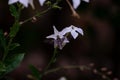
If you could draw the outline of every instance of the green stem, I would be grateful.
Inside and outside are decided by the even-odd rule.
[[[50,66],[54,61],[57,53],[57,48],[54,48],[54,52],[52,57],[50,61],[44,71],[45,72]]]
[[[62,0],[57,0],[56,3],[55,2],[52,6],[51,4],[50,7],[43,11],[39,13],[38,13],[35,15],[19,23],[21,24],[21,25],[33,19],[33,17],[40,17],[44,14],[46,13],[53,8],[54,8],[54,5],[56,5]]]
[[[46,67],[41,75],[41,77],[42,79],[42,77],[45,73],[47,70],[51,65],[54,61],[57,53],[57,48],[54,48],[54,50],[52,58],[51,57],[50,61]],[[40,80],[41,80],[41,79],[40,79]]]
[[[13,40],[16,35],[12,37],[11,38],[9,34],[9,36],[10,38],[6,47],[4,51],[4,54],[2,60],[3,62],[7,56],[9,52],[9,48]],[[20,15],[22,9],[21,4],[17,4],[19,8],[18,10],[18,14],[19,16],[17,17],[15,17],[15,21],[12,27],[19,27],[21,26],[17,26],[18,22],[19,22]],[[18,32],[14,33],[17,34],[17,33]],[[12,31],[11,29],[10,32]],[[18,31],[19,31],[19,30],[18,29]]]
[[[8,54],[9,50],[9,46],[11,45],[13,38],[10,38],[10,39],[6,48],[5,49],[4,56],[3,54],[3,59],[2,60],[4,61]]]
[[[33,17],[40,17],[44,14],[48,12],[51,8],[50,6],[49,8],[39,13],[38,13],[35,15],[19,23],[21,24],[21,25],[33,19]]]

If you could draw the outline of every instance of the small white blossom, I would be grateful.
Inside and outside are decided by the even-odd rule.
[[[43,5],[46,0],[39,0],[40,5],[43,6]]]
[[[55,33],[51,35],[46,37],[47,38],[52,38],[56,40],[58,37],[61,38],[65,37],[62,35],[66,34],[61,31],[60,33],[55,27],[56,26],[53,26],[54,32]]]
[[[34,10],[33,0],[9,0],[8,3],[10,5],[18,2],[22,4],[23,4],[24,7],[28,7],[28,4],[30,4]]]
[[[82,35],[84,35],[83,30],[80,28],[76,27],[72,25],[66,28],[65,29],[66,32],[70,32],[73,38],[76,39],[78,37],[78,33]]]
[[[54,27],[56,26],[53,26],[54,32],[54,34],[48,36],[45,38],[50,38],[54,39],[54,48],[59,47],[57,48],[61,49],[68,43],[69,43],[68,39],[64,36],[67,32],[66,33],[64,29],[60,32]]]
[[[81,0],[72,0],[73,4],[73,8],[76,9],[77,9],[81,2]],[[88,0],[84,0],[82,1],[89,2],[89,0]]]
[[[66,77],[62,77],[58,80],[67,80]]]

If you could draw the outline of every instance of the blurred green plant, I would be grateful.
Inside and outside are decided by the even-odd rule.
[[[46,2],[46,5],[48,5],[48,9],[45,10],[41,12],[38,12],[33,16],[25,20],[20,22],[20,20],[19,22],[21,12],[24,8],[22,4],[18,3],[15,5],[10,5],[9,8],[11,14],[14,18],[14,22],[12,26],[11,28],[10,26],[10,31],[8,35],[6,36],[5,36],[3,31],[1,29],[0,32],[0,52],[1,56],[0,57],[1,57],[0,62],[0,79],[4,77],[5,77],[5,75],[12,71],[17,67],[19,66],[21,62],[24,58],[25,53],[17,53],[11,54],[11,50],[12,51],[16,50],[17,47],[20,47],[20,44],[18,43],[14,43],[13,40],[16,36],[19,31],[21,25],[27,22],[32,20],[34,16],[35,17],[40,17],[44,14],[48,12],[50,9],[54,9],[59,8],[60,10],[60,7],[56,5],[61,1],[59,0],[56,1],[56,2],[52,4],[50,1]],[[32,72],[33,76],[37,77],[35,78],[39,80],[41,79],[41,78],[39,73],[37,69],[36,67],[35,69],[35,67],[31,65],[30,68]]]

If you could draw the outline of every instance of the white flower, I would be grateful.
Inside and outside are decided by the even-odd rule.
[[[34,10],[33,0],[9,0],[8,3],[10,5],[15,3],[18,2],[24,5],[24,7],[28,7],[28,4],[30,4]]]
[[[53,26],[54,32],[55,33],[51,35],[46,37],[47,38],[52,38],[56,40],[58,37],[61,38],[65,37],[63,36],[64,34],[63,33],[58,31],[55,27],[56,26]]]
[[[46,0],[39,0],[40,5],[43,6],[43,5]]]
[[[69,43],[68,39],[64,36],[67,32],[64,31],[67,31],[63,29],[60,33],[55,27],[56,26],[53,26],[54,32],[54,34],[48,36],[45,38],[50,38],[54,39],[54,48],[59,47],[57,48],[61,49],[67,44],[65,43]]]
[[[81,0],[72,0],[74,9],[77,9],[81,2]],[[89,0],[88,0],[84,0],[82,1],[89,2]]]
[[[50,38],[54,39],[54,48],[59,47],[57,48],[62,49],[68,42],[69,44],[68,38],[67,40],[67,35],[65,34],[71,33],[72,36],[75,40],[78,36],[78,34],[84,35],[83,34],[83,30],[80,28],[76,27],[72,25],[70,26],[65,28],[61,31],[60,32],[54,27],[56,26],[53,26],[54,32],[54,34],[48,36],[45,38]]]
[[[66,77],[62,77],[58,80],[67,80]]]
[[[65,29],[66,32],[70,32],[73,38],[76,39],[78,37],[78,33],[81,33],[79,34],[84,35],[83,30],[80,28],[76,27],[72,25],[66,28]]]

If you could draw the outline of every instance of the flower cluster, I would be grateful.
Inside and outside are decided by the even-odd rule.
[[[8,4],[12,4],[18,2],[22,4],[23,4],[24,7],[28,7],[28,4],[30,4],[34,10],[34,7],[33,0],[9,0],[8,3]],[[73,4],[73,8],[75,9],[78,8],[79,4],[80,6],[81,0],[72,0]],[[39,0],[40,5],[42,6],[46,0]],[[89,0],[88,0],[84,0],[82,1],[89,2]]]
[[[61,31],[59,31],[54,27],[56,26],[53,26],[54,32],[54,34],[48,36],[45,38],[50,38],[54,39],[54,48],[57,48],[62,49],[68,42],[69,44],[69,39],[68,41],[66,34],[70,33],[75,40],[78,36],[78,34],[84,35],[83,34],[83,30],[80,28],[76,27],[72,25],[70,26],[65,28]]]
[[[22,4],[24,7],[28,7],[29,3],[31,5],[34,10],[34,7],[33,0],[9,0],[8,3],[10,5],[18,2]],[[40,5],[42,6],[46,0],[39,0]]]

